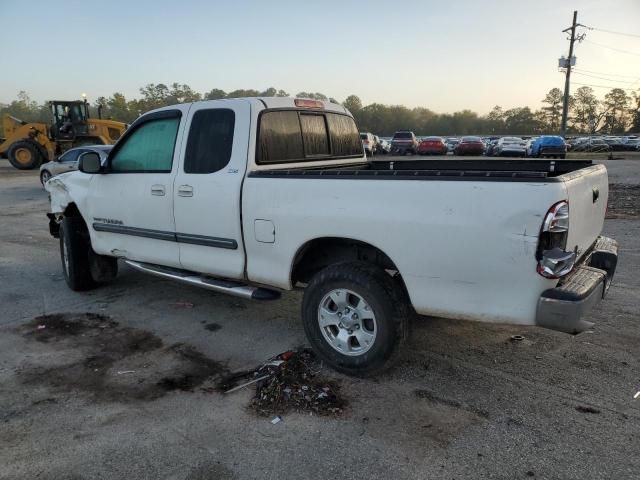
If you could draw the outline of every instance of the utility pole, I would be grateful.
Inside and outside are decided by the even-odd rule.
[[[577,11],[573,11],[573,19],[572,26],[562,31],[567,34],[570,30],[570,39],[569,54],[567,59],[565,85],[564,92],[563,107],[561,125],[561,134],[564,138],[566,134],[568,113],[570,92],[570,85],[571,65],[573,54],[574,45],[575,41],[581,42],[586,34],[578,35],[576,38],[576,27],[583,25],[577,24]]]

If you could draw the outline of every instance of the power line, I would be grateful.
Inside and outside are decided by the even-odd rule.
[[[580,72],[582,71],[577,71],[574,69],[575,74],[584,76],[600,80],[604,80],[618,83],[631,84],[635,83],[634,81],[620,80],[604,77],[600,76],[592,75],[585,73]]]
[[[612,34],[626,36],[638,38],[640,38],[640,35],[636,34],[621,32],[614,31],[603,29],[599,29],[599,28],[582,25],[584,27],[590,30],[591,30]]]
[[[599,72],[573,67],[573,71],[578,71],[588,73],[600,75],[604,75],[616,77],[633,78],[637,78],[637,76],[635,75],[627,75],[617,74],[606,72]]]
[[[590,44],[598,46],[602,48],[604,48],[619,52],[635,56],[640,56],[640,53],[631,52],[613,47],[601,44],[585,39],[584,41]]]
[[[619,89],[629,91],[634,91],[638,89],[629,88],[625,88],[617,86],[598,85],[594,84],[587,84],[583,83],[573,82],[573,84],[583,86],[598,88]]]

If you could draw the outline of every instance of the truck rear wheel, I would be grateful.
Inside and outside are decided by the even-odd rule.
[[[408,335],[408,305],[404,300],[400,286],[383,270],[377,266],[355,262],[329,266],[316,274],[305,290],[302,308],[302,316],[305,332],[310,343],[319,356],[336,370],[349,374],[363,376],[375,374],[390,366]]]
[[[24,140],[13,143],[8,149],[7,156],[10,162],[15,168],[23,170],[28,170],[36,168],[41,165],[43,158],[42,154],[38,146],[33,142]]]

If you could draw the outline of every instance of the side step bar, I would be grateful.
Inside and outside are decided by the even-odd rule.
[[[163,278],[169,279],[223,293],[243,298],[255,300],[275,300],[280,298],[281,292],[264,288],[251,286],[237,282],[199,275],[193,272],[157,265],[129,260],[125,260],[126,264],[139,271]]]

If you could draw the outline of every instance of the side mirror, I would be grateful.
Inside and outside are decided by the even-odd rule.
[[[102,170],[100,157],[97,153],[93,152],[87,152],[82,154],[79,159],[78,168],[81,172],[89,174],[94,174],[101,173]]]

